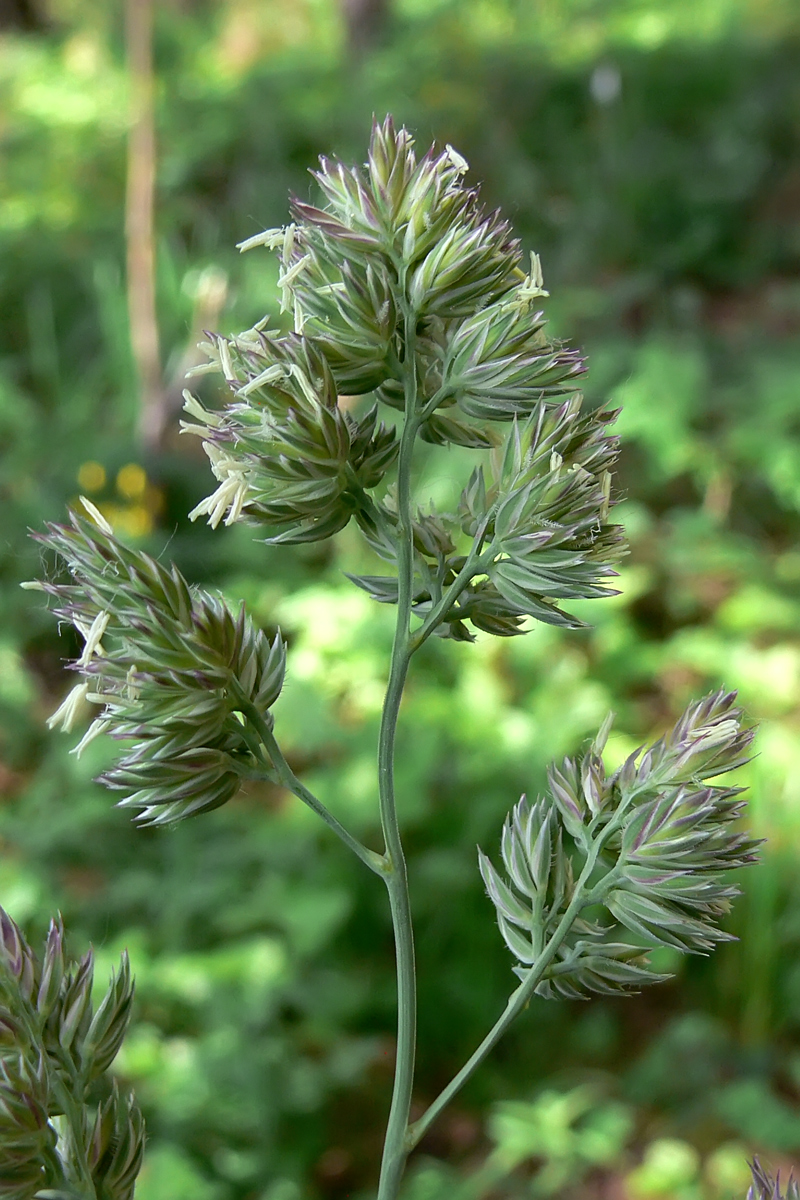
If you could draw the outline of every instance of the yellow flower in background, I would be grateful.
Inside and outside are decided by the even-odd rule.
[[[722,1200],[732,1200],[745,1195],[751,1182],[751,1173],[748,1164],[748,1150],[741,1142],[726,1142],[721,1145],[706,1158],[703,1171],[707,1194]]]
[[[127,506],[110,504],[105,507],[105,514],[116,532],[134,538],[142,538],[147,536],[153,531],[153,518],[149,509],[143,504],[134,504]]]
[[[95,508],[95,516],[108,522],[115,530],[135,539],[147,537],[154,529],[154,517],[162,505],[162,496],[158,488],[150,483],[144,468],[136,462],[130,462],[120,468],[115,477],[116,491],[122,502],[116,503],[112,500],[98,501],[102,512]],[[77,480],[83,492],[100,493],[107,487],[108,473],[103,465],[95,461],[87,461],[81,465],[77,473]]]
[[[118,492],[127,499],[134,500],[141,498],[147,489],[148,482],[146,472],[139,464],[129,463],[120,469],[116,478],[116,487]]]
[[[77,481],[82,491],[98,492],[105,486],[107,478],[106,470],[100,463],[93,461],[87,461],[80,466],[77,475]]]

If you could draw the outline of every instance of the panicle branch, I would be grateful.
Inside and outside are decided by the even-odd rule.
[[[551,768],[549,794],[532,804],[523,797],[506,819],[502,839],[503,876],[481,852],[480,866],[505,942],[521,965],[514,970],[524,980],[537,961],[567,907],[575,900],[575,877],[589,859],[597,863],[579,906],[590,913],[578,917],[535,990],[545,996],[624,991],[663,979],[648,967],[647,952],[655,946],[671,946],[684,952],[704,953],[731,936],[718,926],[738,890],[729,880],[729,871],[755,862],[757,844],[737,827],[744,808],[740,789],[711,781],[746,762],[753,735],[735,705],[735,694],[719,691],[688,707],[671,731],[644,752],[635,752],[615,774],[607,775],[601,754],[611,723],[607,722],[584,758]],[[619,940],[628,931],[636,940]]]
[[[215,525],[244,519],[265,528],[269,541],[298,542],[327,539],[354,518],[372,549],[395,567],[392,576],[350,577],[380,602],[397,603],[397,548],[402,537],[391,483],[399,446],[393,429],[379,422],[375,403],[358,419],[340,407],[339,396],[372,393],[379,404],[404,412],[403,364],[413,343],[417,379],[415,423],[426,442],[498,451],[488,473],[477,467],[455,514],[419,510],[414,520],[414,611],[430,634],[471,641],[473,629],[504,637],[522,632],[526,617],[575,628],[580,622],[561,611],[559,600],[610,595],[606,582],[624,549],[621,529],[607,521],[616,441],[607,431],[613,412],[583,414],[575,383],[586,367],[578,353],[548,339],[538,301],[546,295],[536,254],[526,275],[508,223],[482,208],[477,190],[464,185],[467,163],[452,147],[432,148],[418,160],[411,136],[388,118],[374,127],[368,161],[362,169],[324,158],[315,177],[324,198],[320,207],[293,200],[291,223],[247,240],[240,248],[266,247],[278,256],[284,309],[293,315],[294,332],[282,334],[259,325],[233,339],[214,337],[205,348],[232,393],[221,412],[209,412],[187,393],[186,431],[202,437],[219,487],[192,512]]]
[[[44,582],[41,588],[55,600],[55,614],[86,633],[86,647],[73,667],[82,677],[74,692],[82,705],[96,705],[97,717],[77,749],[79,753],[90,739],[101,731],[133,743],[114,768],[101,778],[109,787],[122,793],[121,806],[136,809],[140,823],[163,824],[223,805],[238,790],[242,777],[258,765],[241,711],[250,704],[266,717],[282,689],[286,650],[279,633],[272,642],[241,609],[234,611],[221,596],[188,585],[174,564],[169,569],[146,554],[123,545],[114,534],[73,512],[69,526],[52,525],[36,539],[56,554],[68,571],[69,583]],[[53,717],[71,729],[77,701],[67,700]]]

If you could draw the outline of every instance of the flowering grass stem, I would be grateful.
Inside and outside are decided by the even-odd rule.
[[[410,659],[410,624],[413,569],[413,533],[411,499],[411,474],[413,450],[418,427],[417,401],[416,314],[410,308],[405,314],[405,333],[404,384],[405,418],[398,463],[398,609],[389,680],[383,711],[379,739],[378,766],[381,819],[389,868],[386,878],[395,940],[398,1002],[397,1045],[394,1085],[381,1167],[378,1200],[395,1200],[407,1159],[406,1142],[416,1057],[416,984],[413,931],[406,865],[397,813],[394,786],[394,763],[397,722]]]

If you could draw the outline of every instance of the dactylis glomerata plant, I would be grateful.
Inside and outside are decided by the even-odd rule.
[[[505,820],[498,862],[480,853],[480,869],[519,981],[499,1019],[464,1067],[417,1121],[410,1123],[415,1053],[415,967],[407,876],[393,783],[396,725],[409,666],[431,635],[461,641],[521,634],[533,619],[573,629],[582,623],[562,609],[562,601],[606,596],[624,545],[621,527],[610,521],[614,412],[584,409],[577,385],[585,366],[575,352],[547,339],[539,303],[546,294],[535,254],[527,273],[507,222],[484,211],[463,178],[468,165],[451,147],[416,158],[410,134],[387,121],[375,127],[364,170],[321,160],[322,208],[294,201],[291,224],[242,243],[278,252],[283,306],[294,328],[286,334],[260,325],[234,338],[212,337],[205,369],[222,372],[230,394],[223,409],[210,412],[187,392],[185,431],[201,437],[219,486],[193,511],[214,525],[248,521],[273,545],[326,540],[354,520],[384,568],[382,574],[350,577],[377,601],[396,606],[396,628],[377,752],[377,786],[384,847],[373,851],[351,835],[294,774],[279,747],[271,710],[283,683],[285,649],[221,597],[187,584],[178,571],[124,545],[92,504],[39,538],[66,566],[67,581],[38,584],[85,639],[76,686],[51,721],[70,730],[85,710],[95,713],[85,741],[104,730],[125,743],[124,754],[103,780],[143,824],[169,824],[225,804],[246,777],[277,781],[311,807],[387,887],[395,934],[399,1007],[396,1070],[378,1192],[379,1200],[396,1198],[409,1153],[535,993],[547,997],[623,992],[662,979],[648,966],[648,950],[659,945],[702,954],[729,936],[718,925],[736,892],[728,872],[754,860],[754,843],[738,830],[740,791],[718,780],[747,759],[751,738],[731,695],[719,692],[691,705],[669,733],[610,773],[602,758],[609,720],[584,755],[553,768],[545,795],[517,803]],[[6,934],[6,1076],[0,1194],[25,1199],[68,1184],[79,1196],[128,1197],[140,1155],[141,1127],[133,1103],[115,1096],[96,1118],[86,1116],[83,1087],[112,1058],[127,1017],[127,967],[91,1025],[80,1000],[84,965],[57,982],[16,950],[19,934]],[[418,440],[472,448],[480,458],[453,514],[416,507],[412,485]],[[342,396],[372,396],[364,409],[339,403]]]

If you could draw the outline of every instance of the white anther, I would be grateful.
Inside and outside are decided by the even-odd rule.
[[[95,616],[91,626],[87,627],[84,622],[77,619],[73,622],[85,638],[85,645],[82,653],[77,662],[77,666],[86,666],[95,653],[103,653],[101,639],[109,622],[110,614],[106,611],[101,611]]]
[[[70,752],[76,756],[79,759],[86,748],[107,726],[107,721],[102,718],[96,718],[91,724],[81,740]]]
[[[463,175],[468,171],[469,167],[467,160],[448,143],[445,148],[446,155],[455,169],[458,175]]]
[[[265,385],[269,385],[285,378],[286,374],[285,368],[279,364],[273,364],[236,391],[237,396],[246,397],[253,391]]]
[[[66,732],[70,732],[76,723],[86,712],[87,706],[88,683],[84,681],[73,687],[63,702],[47,721],[48,727],[52,729],[59,726]]]
[[[89,500],[81,495],[80,500],[82,505],[85,510],[103,532],[109,536],[113,536],[113,528],[97,507]]]
[[[256,247],[265,246],[271,250],[276,248],[284,242],[285,234],[285,229],[281,227],[266,230],[247,239],[237,244],[237,247],[242,253]]]

